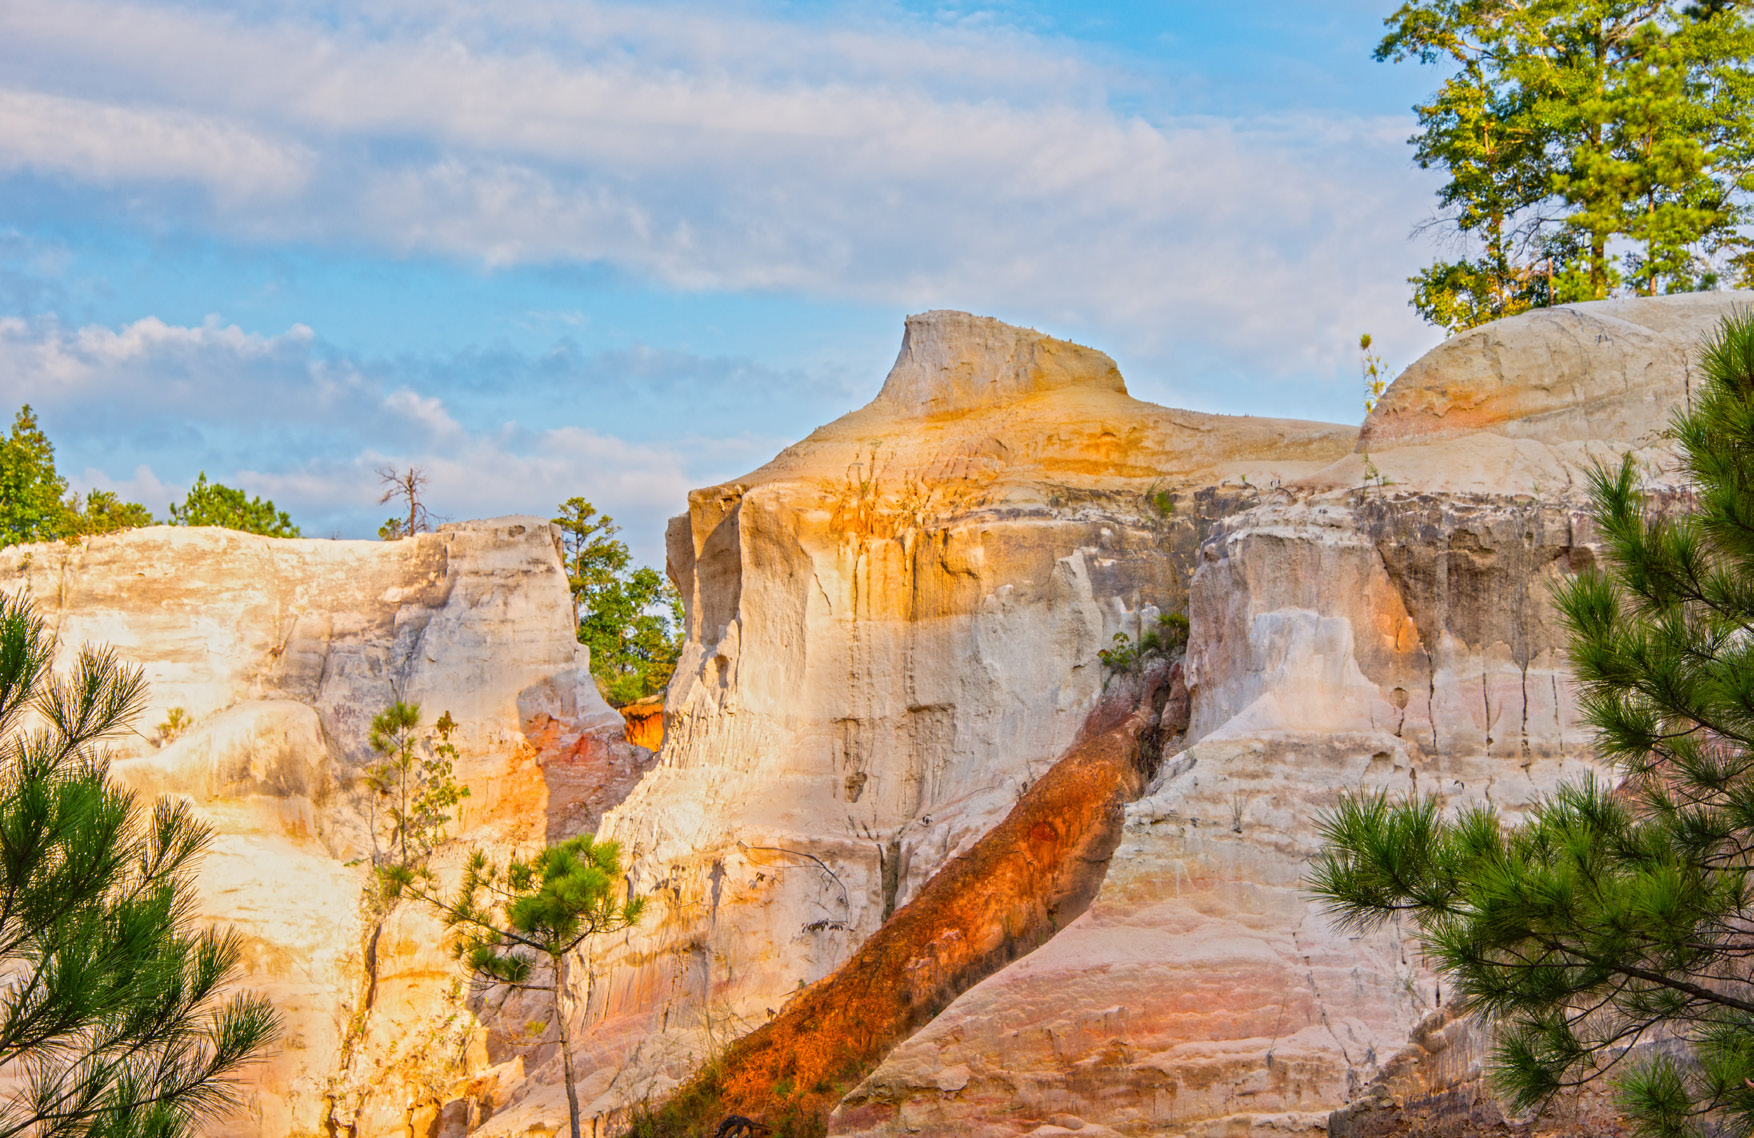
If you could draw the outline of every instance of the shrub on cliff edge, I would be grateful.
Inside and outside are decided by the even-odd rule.
[[[1412,918],[1426,952],[1464,1002],[1498,1029],[1492,1077],[1517,1110],[1537,1108],[1557,1092],[1606,1075],[1617,1082],[1625,1109],[1640,1133],[1670,1137],[1754,1131],[1754,449],[1754,311],[1727,318],[1701,352],[1704,394],[1673,421],[1697,508],[1667,517],[1644,503],[1630,459],[1592,477],[1593,513],[1605,541],[1609,572],[1585,572],[1557,591],[1586,718],[1595,728],[1599,754],[1624,776],[1618,788],[1596,780],[1569,785],[1537,801],[1517,826],[1480,807],[1446,820],[1432,799],[1392,804],[1381,796],[1348,797],[1323,823],[1324,847],[1310,885],[1347,927],[1374,928],[1403,912]],[[1678,1058],[1668,1049],[1629,1050],[1642,1041],[1680,1039],[1692,1054]]]
[[[664,690],[676,666],[681,646],[681,597],[676,587],[651,567],[632,568],[629,548],[616,537],[620,527],[586,500],[576,496],[562,503],[553,522],[561,528],[566,572],[574,601],[579,641],[590,649],[590,668],[604,697],[618,707]]]

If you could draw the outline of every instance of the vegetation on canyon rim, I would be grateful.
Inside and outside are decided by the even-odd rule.
[[[562,503],[553,522],[561,528],[566,573],[574,601],[579,640],[590,649],[592,671],[605,698],[618,707],[665,689],[681,653],[683,617],[681,596],[674,584],[650,566],[633,567],[630,549],[616,537],[620,527],[583,498],[573,497]]]
[[[212,837],[186,806],[161,798],[149,811],[110,778],[102,741],[128,729],[145,707],[142,673],[120,664],[112,652],[86,649],[65,676],[50,671],[57,644],[27,598],[0,599],[0,967],[17,980],[0,991],[0,1135],[170,1138],[188,1133],[235,1101],[234,1078],[276,1038],[279,1020],[263,998],[223,992],[238,977],[241,943],[235,935],[203,927],[195,914],[193,869]]]
[[[1754,246],[1747,232],[1754,181],[1754,33],[1746,0],[1551,0],[1514,4],[1460,0],[1408,0],[1389,19],[1375,58],[1441,65],[1453,71],[1432,96],[1415,107],[1421,130],[1410,140],[1420,166],[1447,174],[1430,227],[1448,232],[1464,250],[1460,258],[1434,262],[1413,279],[1413,306],[1430,322],[1452,333],[1537,306],[1605,298],[1622,289],[1647,295],[1754,283]]]
[[[56,470],[53,447],[28,403],[17,412],[10,433],[0,441],[0,548],[21,543],[72,539],[158,524],[150,510],[138,502],[125,502],[112,492],[96,490],[84,495],[69,492],[67,482]],[[218,526],[278,537],[299,537],[301,532],[284,511],[278,511],[272,503],[219,483],[209,483],[203,471],[182,502],[168,505],[169,524],[189,526]]]
[[[1499,1031],[1493,1076],[1518,1110],[1538,1107],[1557,1092],[1603,1076],[1613,1078],[1640,1133],[1669,1137],[1754,1130],[1754,693],[1754,311],[1727,319],[1701,352],[1702,394],[1672,422],[1692,486],[1692,509],[1669,513],[1644,500],[1632,459],[1592,476],[1593,514],[1605,542],[1608,571],[1584,571],[1556,591],[1587,720],[1597,729],[1597,752],[1624,776],[1618,787],[1596,780],[1566,786],[1536,802],[1515,826],[1484,806],[1445,819],[1435,799],[1391,804],[1383,795],[1350,796],[1322,822],[1325,844],[1310,885],[1345,925],[1369,930],[1402,914],[1412,917],[1425,951],[1467,1005],[1485,1015]],[[1691,1059],[1637,1044],[1678,1038],[1690,1045]]]

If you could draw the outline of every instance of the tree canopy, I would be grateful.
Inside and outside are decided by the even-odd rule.
[[[235,1100],[233,1081],[245,1063],[257,1058],[279,1029],[274,1013],[260,996],[223,994],[236,977],[243,943],[236,935],[197,927],[192,869],[211,839],[186,804],[162,798],[148,810],[110,780],[101,742],[127,729],[145,706],[144,679],[108,651],[84,650],[66,676],[52,675],[55,641],[25,598],[0,598],[0,968],[11,979],[0,992],[0,1135],[171,1138],[189,1133]]]
[[[274,537],[295,538],[301,536],[300,530],[285,511],[278,511],[272,501],[249,496],[243,491],[217,483],[209,483],[203,470],[180,506],[174,503],[169,506],[171,524],[185,526],[216,526]]]
[[[42,429],[32,409],[27,403],[16,414],[9,434],[0,441],[0,546],[107,533],[155,523],[150,511],[139,503],[125,502],[112,492],[95,490],[84,496],[69,493],[66,480],[56,469],[54,447]]]
[[[1543,796],[1515,826],[1485,807],[1445,818],[1434,800],[1391,803],[1380,794],[1349,797],[1323,821],[1324,846],[1310,885],[1346,925],[1369,929],[1403,913],[1458,996],[1499,1029],[1492,1077],[1517,1108],[1538,1107],[1556,1092],[1608,1074],[1641,1133],[1671,1137],[1754,1132],[1754,500],[1754,311],[1728,318],[1702,352],[1703,393],[1672,424],[1691,485],[1690,509],[1646,501],[1631,459],[1592,478],[1593,515],[1605,543],[1607,570],[1580,573],[1555,594],[1568,629],[1583,714],[1595,729],[1598,754],[1623,777],[1618,786],[1592,779]],[[1677,1038],[1690,1046],[1690,1056],[1636,1044]]]
[[[1434,263],[1414,278],[1413,306],[1428,320],[1452,332],[1540,305],[1604,298],[1621,288],[1648,294],[1754,283],[1754,260],[1747,228],[1754,177],[1753,33],[1747,0],[1541,0],[1513,5],[1486,0],[1408,0],[1389,19],[1376,59],[1443,65],[1450,72],[1430,98],[1415,107],[1421,129],[1411,140],[1419,165],[1446,173],[1434,224],[1459,240],[1463,256]]]
[[[633,567],[630,549],[616,537],[620,528],[583,498],[575,497],[564,502],[554,522],[561,527],[568,580],[574,598],[579,640],[590,648],[592,670],[606,698],[620,706],[664,689],[680,654],[682,623],[681,596],[674,586],[652,567]]]

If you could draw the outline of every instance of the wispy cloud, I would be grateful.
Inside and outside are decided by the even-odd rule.
[[[25,168],[108,185],[137,182],[187,182],[207,187],[221,201],[278,199],[302,189],[315,156],[303,145],[264,137],[238,125],[166,109],[140,109],[111,103],[0,88],[0,170]]]
[[[265,336],[215,322],[181,327],[151,317],[115,329],[97,324],[68,329],[52,318],[0,318],[0,405],[34,404],[76,489],[119,490],[161,513],[199,472],[274,499],[315,535],[368,536],[382,519],[375,469],[382,464],[417,464],[430,475],[430,506],[451,519],[523,512],[547,516],[563,498],[582,494],[622,520],[642,559],[661,563],[663,519],[682,508],[688,490],[760,465],[788,440],[740,431],[660,442],[633,441],[602,430],[512,422],[469,423],[440,394],[418,388],[420,369],[401,371],[385,361],[360,361],[323,344],[304,326]],[[501,366],[534,375],[544,362],[507,353]],[[686,373],[686,360],[667,352],[668,363]]]
[[[288,2],[251,5],[246,16],[202,7],[93,0],[14,0],[0,11],[0,161],[137,196],[171,176],[210,188],[211,203],[200,208],[166,198],[161,208],[232,233],[448,254],[487,263],[604,262],[687,289],[781,290],[916,309],[944,304],[1076,324],[1166,358],[1217,358],[1270,375],[1330,372],[1367,316],[1387,344],[1427,339],[1402,307],[1403,279],[1417,258],[1404,241],[1429,188],[1406,169],[1404,120],[1341,116],[1231,119],[1114,110],[1115,81],[1064,45],[984,22],[929,23],[896,16],[800,21],[669,5],[377,1],[341,9]],[[46,130],[33,107],[67,128]]]

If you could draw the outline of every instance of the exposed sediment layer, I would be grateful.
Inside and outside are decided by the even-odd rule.
[[[1365,427],[1362,452],[1285,486],[1212,528],[1192,583],[1187,675],[1193,703],[1188,745],[1133,807],[1109,872],[1089,911],[1042,948],[975,986],[892,1054],[843,1104],[833,1132],[847,1135],[1105,1132],[1213,1135],[1327,1133],[1329,1112],[1363,1091],[1441,1001],[1437,985],[1395,927],[1364,937],[1341,935],[1300,888],[1305,864],[1316,849],[1315,816],[1345,789],[1433,793],[1452,803],[1488,801],[1512,815],[1535,794],[1592,768],[1588,732],[1578,721],[1548,585],[1596,558],[1579,491],[1588,462],[1634,450],[1661,486],[1671,457],[1661,431],[1671,410],[1688,397],[1687,347],[1746,293],[1579,306],[1500,322],[1447,342],[1399,378]],[[1348,1121],[1361,1134],[1392,1134],[1364,1117]]]

